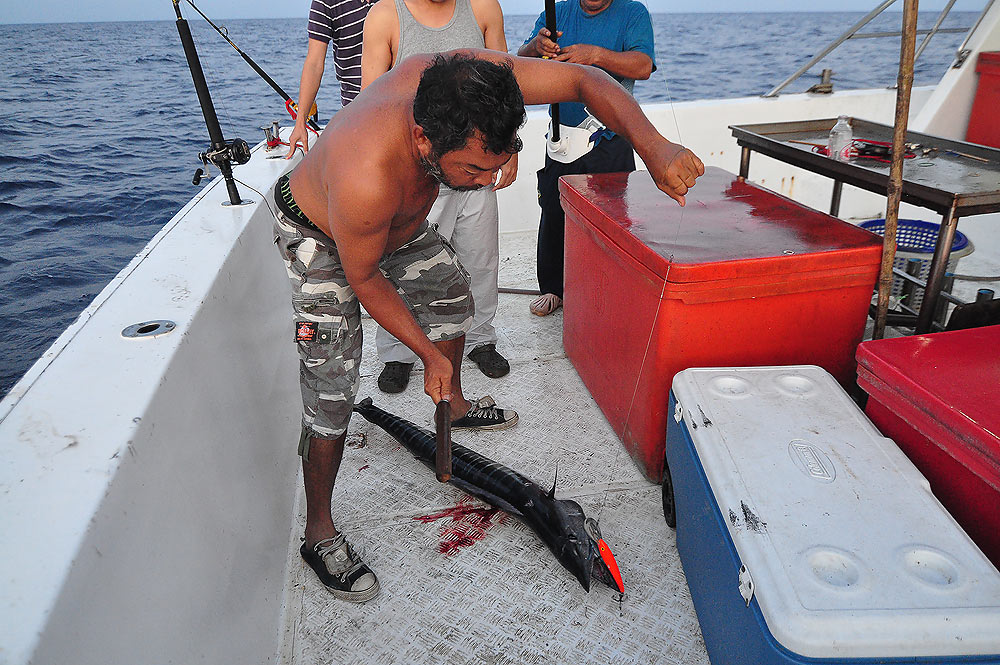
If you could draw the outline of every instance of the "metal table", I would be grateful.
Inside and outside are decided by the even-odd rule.
[[[931,331],[959,217],[1000,212],[1000,150],[908,131],[905,142],[918,146],[913,148],[914,158],[904,160],[902,194],[902,201],[933,210],[942,215],[941,228],[933,256],[920,310],[913,316],[896,318],[895,323],[912,326],[918,334]],[[825,145],[836,119],[817,120],[729,126],[742,149],[739,176],[744,180],[748,176],[751,151],[756,151],[778,160],[834,179],[830,215],[838,216],[843,183],[847,183],[868,191],[886,194],[889,177],[889,163],[861,157],[849,163],[839,162],[813,151],[812,146],[797,141]],[[892,142],[893,127],[853,118],[850,122],[854,138]]]

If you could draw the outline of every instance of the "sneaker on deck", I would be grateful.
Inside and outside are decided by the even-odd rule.
[[[451,430],[501,430],[514,426],[518,421],[518,415],[515,411],[498,408],[491,396],[486,396],[473,403],[467,414],[461,418],[452,421]]]
[[[335,597],[352,602],[361,603],[373,599],[380,592],[380,585],[375,575],[367,565],[362,562],[343,534],[319,541],[310,549],[304,542],[299,551],[305,561],[314,571],[320,580]]]

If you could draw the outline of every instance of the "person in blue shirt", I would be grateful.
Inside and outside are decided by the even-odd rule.
[[[544,12],[538,17],[530,37],[518,50],[518,56],[541,57],[566,62],[600,67],[631,92],[635,80],[646,80],[655,70],[654,40],[650,16],[645,6],[636,0],[564,0],[555,4],[557,32],[556,41],[545,26]],[[564,214],[559,201],[558,180],[562,175],[635,171],[633,148],[626,140],[603,127],[581,103],[563,103],[559,105],[560,142],[547,141],[545,167],[538,172],[538,192],[541,209],[537,253],[537,274],[541,296],[530,304],[531,312],[542,317],[562,306],[563,283]]]

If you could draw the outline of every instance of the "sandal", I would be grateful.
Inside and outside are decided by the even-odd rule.
[[[499,378],[508,374],[510,370],[509,362],[496,350],[496,345],[492,343],[488,343],[477,347],[468,353],[467,357],[474,362],[487,377],[494,378]]]
[[[547,293],[540,296],[530,304],[529,308],[532,314],[539,316],[546,316],[552,313],[562,306],[562,298],[552,293]]]

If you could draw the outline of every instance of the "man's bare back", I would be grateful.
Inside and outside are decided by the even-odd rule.
[[[310,220],[336,241],[342,216],[330,210],[366,214],[358,206],[374,197],[381,199],[378,209],[368,211],[370,223],[388,227],[383,253],[390,253],[408,241],[426,217],[437,195],[438,183],[421,167],[412,145],[412,107],[417,81],[427,62],[408,62],[395,77],[371,87],[379,93],[360,96],[355,102],[338,112],[320,138],[291,175],[290,185],[296,201]]]

